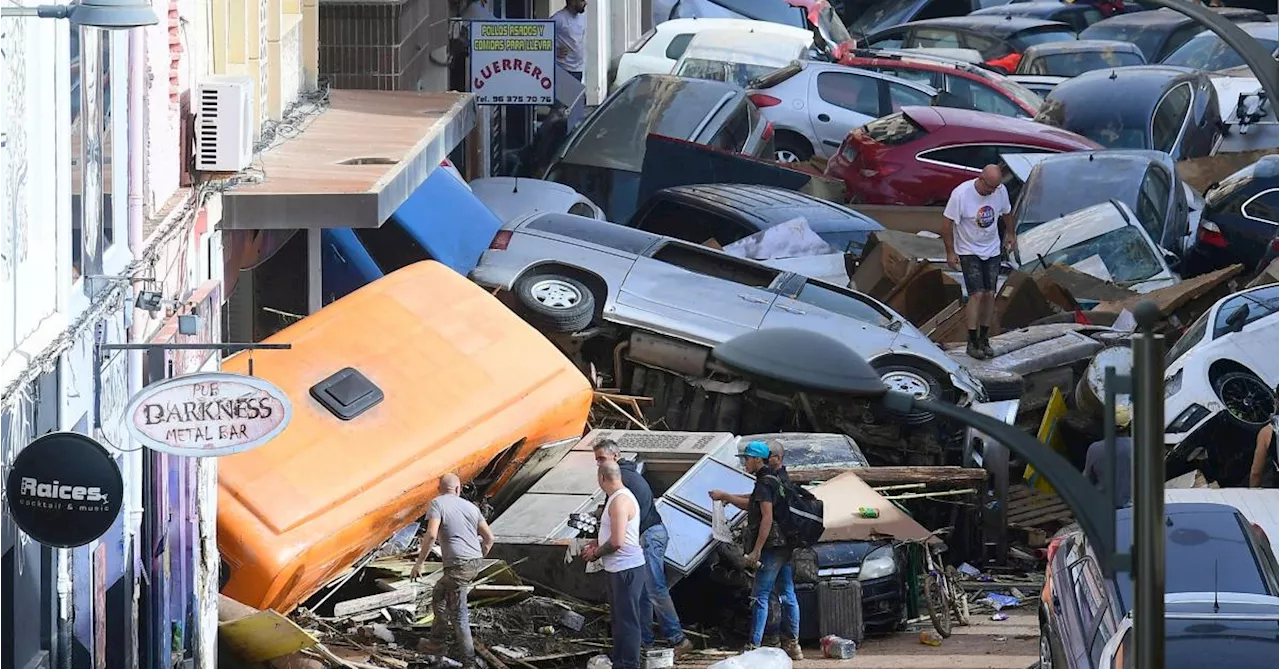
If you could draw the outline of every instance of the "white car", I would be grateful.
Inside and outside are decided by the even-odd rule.
[[[473,193],[505,223],[525,215],[537,212],[566,213],[605,221],[605,212],[588,198],[569,186],[547,180],[510,177],[491,177],[472,181],[469,185]]]
[[[781,68],[796,60],[806,58],[813,42],[812,36],[797,29],[794,34],[770,34],[765,38],[755,31],[745,32],[734,30],[709,30],[697,33],[670,73],[678,76],[723,81],[746,87],[754,80]]]
[[[696,34],[709,30],[741,32],[745,34],[803,36],[811,46],[813,38],[811,33],[797,27],[755,20],[724,18],[687,18],[662,22],[644,34],[610,65],[610,90],[640,74],[670,74]]]
[[[805,161],[816,155],[829,159],[835,154],[850,131],[907,106],[930,106],[938,91],[927,84],[873,71],[836,64],[812,61],[794,61],[791,65],[777,70],[757,80],[749,97],[775,129],[776,159],[781,162]]]
[[[1150,236],[1129,207],[1117,200],[1113,200],[1086,207],[1018,233],[1016,253],[1021,263],[1020,270],[1028,274],[1039,268],[1060,264],[1142,294],[1176,284],[1180,279],[1171,269],[1166,254]]]
[[[1280,287],[1272,284],[1242,291],[1219,300],[1188,328],[1166,355],[1165,387],[1166,447],[1185,446],[1170,453],[1170,457],[1192,457],[1197,445],[1209,448],[1229,442],[1219,434],[1210,435],[1218,422],[1212,419],[1223,411],[1225,420],[1253,435],[1276,410],[1275,389],[1280,377],[1280,353],[1276,344],[1280,333]],[[1251,440],[1245,448],[1251,452]]]

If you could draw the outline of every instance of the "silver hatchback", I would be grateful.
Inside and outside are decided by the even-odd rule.
[[[816,155],[827,159],[834,155],[849,132],[873,120],[897,111],[904,106],[930,106],[938,90],[925,84],[871,71],[834,64],[809,61],[797,61],[753,82],[749,97],[773,126],[777,160],[784,162],[804,161]]]
[[[819,332],[843,341],[863,355],[893,388],[932,398],[982,401],[986,396],[979,382],[903,317],[876,300],[862,293],[694,244],[596,220],[567,214],[535,213],[504,226],[469,276],[483,287],[508,291],[528,321],[551,332],[572,333],[586,330],[594,323],[640,329],[709,348],[741,334],[764,328],[793,327]]]

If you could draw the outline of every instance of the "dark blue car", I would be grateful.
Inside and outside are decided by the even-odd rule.
[[[1277,233],[1280,186],[1280,156],[1271,154],[1229,176],[1208,190],[1205,196],[1205,206],[1194,243],[1188,252],[1184,270],[1184,277],[1194,276],[1241,263],[1247,271],[1254,269],[1266,258],[1274,255]]]

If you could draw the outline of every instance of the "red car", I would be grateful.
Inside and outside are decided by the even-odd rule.
[[[909,106],[896,113],[880,118],[850,132],[825,168],[825,177],[842,180],[852,203],[921,206],[944,206],[953,189],[962,182],[976,177],[986,164],[1000,164],[1000,154],[1060,152],[1094,150],[1105,148],[1080,135],[1031,121],[954,108]]]
[[[968,63],[886,50],[858,49],[841,57],[840,64],[872,71],[926,84],[939,91],[944,91],[959,99],[956,104],[940,103],[944,106],[959,106],[1016,118],[1030,118],[1035,116],[1044,100],[1040,96],[1008,77]]]

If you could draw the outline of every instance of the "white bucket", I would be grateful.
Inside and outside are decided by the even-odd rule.
[[[674,649],[668,648],[658,648],[647,651],[643,660],[643,665],[644,669],[668,669],[674,665]]]

